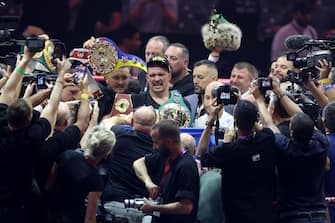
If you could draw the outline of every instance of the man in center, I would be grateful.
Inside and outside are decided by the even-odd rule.
[[[146,78],[148,83],[148,91],[141,93],[137,95],[132,95],[132,100],[134,108],[136,108],[144,105],[153,107],[158,110],[160,120],[161,119],[173,119],[177,121],[180,127],[191,127],[192,123],[192,115],[187,101],[183,99],[182,95],[176,91],[170,91],[169,87],[172,75],[171,74],[171,68],[167,59],[167,58],[160,56],[155,56],[147,63],[148,71]]]

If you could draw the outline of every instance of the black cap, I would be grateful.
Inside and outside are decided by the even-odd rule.
[[[162,56],[155,56],[151,58],[147,64],[147,68],[152,67],[159,67],[163,68],[169,72],[170,71],[170,67],[169,62],[167,58]]]

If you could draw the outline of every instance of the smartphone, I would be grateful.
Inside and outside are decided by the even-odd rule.
[[[75,68],[74,83],[74,84],[79,85],[79,82],[84,79],[86,71],[86,67],[84,66],[78,66]]]
[[[36,78],[37,82],[37,86],[36,84],[38,90],[42,89],[46,89],[47,88],[46,81],[46,75],[44,74],[37,74]]]

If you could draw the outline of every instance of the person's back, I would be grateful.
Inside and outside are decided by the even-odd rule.
[[[298,113],[293,116],[290,125],[291,138],[288,138],[280,134],[276,134],[276,144],[278,149],[277,158],[279,201],[279,208],[281,221],[290,218],[302,218],[306,219],[314,215],[320,215],[320,217],[325,218],[326,210],[327,206],[325,201],[324,184],[324,177],[326,170],[327,151],[329,145],[326,136],[314,129],[314,123],[305,113]]]
[[[105,162],[103,167],[107,172],[107,184],[104,189],[103,198],[104,201],[115,201],[122,202],[126,199],[133,198],[137,196],[144,197],[148,195],[145,186],[136,176],[132,166],[134,161],[144,156],[153,152],[153,143],[150,135],[151,129],[156,120],[156,113],[149,107],[140,107],[135,111],[133,119],[133,130],[127,130],[120,126],[115,125],[110,129],[116,134],[117,141],[112,154]]]
[[[335,143],[335,120],[334,116],[335,108],[335,102],[331,102],[333,103],[330,103],[325,107],[323,111],[323,115],[324,125],[327,133],[327,137],[329,142],[329,149],[327,152],[329,160],[330,168],[326,174],[325,175],[325,193],[326,197],[335,197]],[[333,204],[328,207],[328,208],[331,220],[331,222],[335,222],[335,205]]]
[[[268,128],[256,133],[254,137],[248,140],[240,140],[224,148],[227,155],[222,167],[223,170],[222,185],[223,190],[222,195],[226,219],[234,219],[234,222],[246,222],[242,219],[248,219],[248,222],[259,222],[260,219],[264,219],[261,222],[269,222],[271,218],[272,208],[271,204],[273,195],[274,181],[274,150],[273,146],[274,142],[274,137],[272,132]]]
[[[238,130],[237,138],[232,137],[228,141],[225,134],[225,143],[209,150],[201,155],[202,166],[216,167],[222,169],[222,196],[223,206],[226,222],[231,223],[248,222],[252,223],[261,222],[267,223],[272,221],[272,203],[274,184],[275,163],[274,136],[273,132],[269,129],[255,130],[254,126],[257,120],[258,109],[255,105],[248,101],[240,100],[235,108],[234,116]],[[200,155],[203,148],[198,147]],[[215,121],[211,119],[209,123]],[[198,144],[202,145],[202,141]]]
[[[133,198],[137,195],[142,197],[148,195],[144,185],[136,176],[132,166],[135,160],[145,155],[153,152],[152,145],[152,141],[150,135],[138,131],[130,130],[126,130],[121,126],[114,126],[110,129],[116,134],[117,140],[113,153],[104,164],[104,168],[108,168],[108,181],[103,194],[104,201],[116,201],[123,202],[124,199]]]
[[[88,140],[88,143],[84,153],[80,151],[67,150],[58,157],[54,165],[48,180],[47,189],[50,195],[49,198],[48,222],[67,223],[84,222],[89,222],[90,219],[95,219],[96,215],[97,203],[103,189],[103,179],[99,174],[98,169],[98,165],[101,161],[106,159],[111,152],[116,140],[113,132],[96,127],[91,130]],[[85,200],[88,197],[86,212],[85,209]]]

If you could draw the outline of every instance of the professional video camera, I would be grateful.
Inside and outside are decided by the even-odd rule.
[[[217,103],[218,105],[222,104],[224,105],[235,104],[237,103],[239,90],[235,87],[231,87],[230,85],[222,85],[224,86],[220,86],[217,88],[213,89],[212,94],[212,96],[217,98]]]
[[[310,74],[313,79],[317,79],[319,75],[319,71],[314,67],[319,66],[319,61],[324,59],[331,62],[335,65],[335,40],[311,40],[308,36],[300,35],[295,35],[288,37],[285,41],[285,46],[289,49],[296,50],[287,54],[287,60],[292,61],[295,68],[301,69],[297,72],[288,72],[289,80],[295,83],[300,84],[308,80],[308,77]],[[307,55],[302,57],[298,57],[300,53],[307,50],[308,51]]]
[[[28,47],[31,52],[39,52],[43,50],[45,46],[45,39],[40,37],[32,36],[33,37],[28,37],[24,40],[18,40],[14,38],[14,31],[16,30],[10,29],[2,29],[4,30],[0,30],[0,43],[1,53],[2,55],[6,55],[12,53],[18,53],[23,47],[25,45]]]

